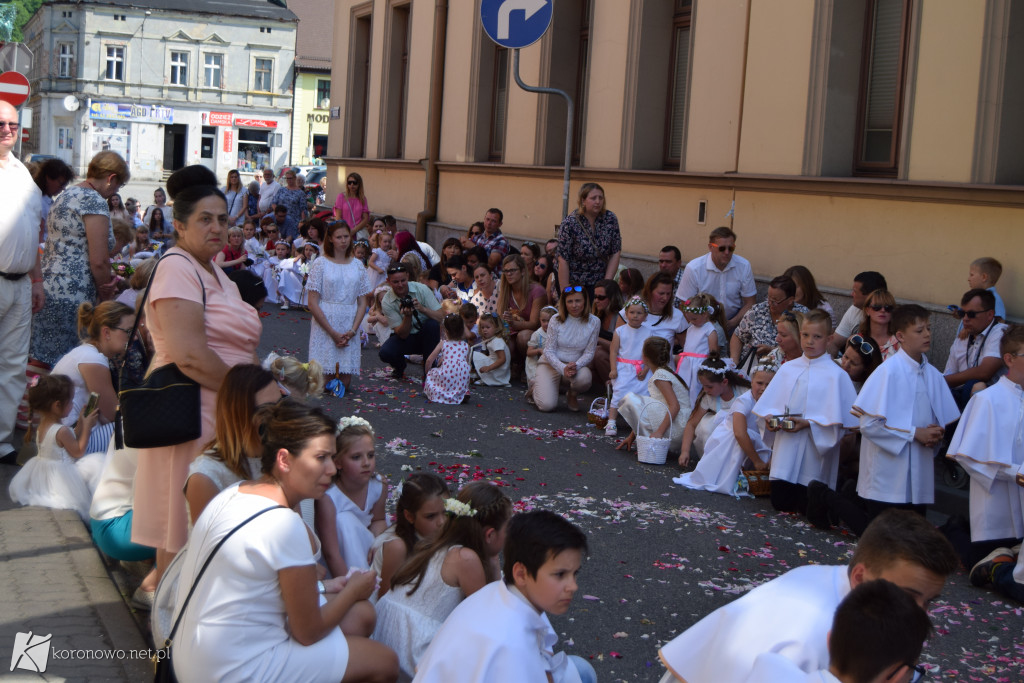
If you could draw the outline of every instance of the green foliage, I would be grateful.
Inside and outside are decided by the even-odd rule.
[[[11,40],[13,42],[23,42],[24,38],[21,30],[31,17],[40,6],[43,0],[13,0],[13,4],[17,7],[17,14],[14,29]]]

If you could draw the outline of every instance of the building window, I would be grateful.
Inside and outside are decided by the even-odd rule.
[[[124,76],[125,48],[121,46],[106,46],[105,76],[105,80],[124,81]]]
[[[126,15],[120,14],[122,15],[116,14],[112,16],[115,21],[126,21]]]
[[[583,129],[586,119],[586,112],[588,92],[589,52],[589,43],[591,8],[591,0],[583,0],[580,13],[579,37],[577,63],[577,69],[573,131],[572,163],[576,165],[580,164],[582,147],[584,142],[584,133]]]
[[[58,44],[58,78],[72,78],[74,75],[74,43],[62,42]]]
[[[218,88],[222,87],[222,77],[223,55],[219,54],[211,54],[209,53],[204,55],[204,86],[211,88]]]
[[[408,67],[410,34],[409,28],[410,14],[410,6],[406,4],[393,7],[391,11],[387,45],[386,80],[384,84],[384,102],[385,122],[382,153],[383,158],[402,158],[404,154],[404,138],[407,116],[408,77],[409,71]]]
[[[866,7],[865,47],[863,51],[854,168],[856,174],[895,177],[898,171],[898,153],[900,141],[908,43],[910,26],[910,0],[871,0]]]
[[[670,63],[669,98],[666,109],[664,157],[663,163],[666,169],[680,170],[685,130],[687,84],[689,72],[689,64],[692,6],[691,0],[676,0],[673,22]]]
[[[172,85],[188,86],[188,68],[189,54],[186,52],[171,52],[171,62],[170,81]]]
[[[263,33],[270,34],[272,31],[272,27],[260,27],[260,32]]]
[[[257,58],[255,59],[254,80],[254,90],[264,92],[273,92],[272,80],[273,60]]]
[[[366,157],[368,129],[367,125],[369,109],[370,59],[372,40],[372,15],[366,14],[362,16],[353,16],[350,69],[347,81],[350,91],[347,100],[347,110],[345,119],[346,135],[343,153],[353,157]]]
[[[509,50],[502,47],[495,49],[493,67],[493,85],[491,103],[491,115],[490,138],[488,153],[488,160],[499,162],[503,160],[507,124],[508,102]]]
[[[62,17],[65,18],[71,18],[73,15],[72,11],[62,11]]]
[[[330,100],[330,95],[331,81],[327,79],[318,79],[316,87],[316,108],[327,108]]]

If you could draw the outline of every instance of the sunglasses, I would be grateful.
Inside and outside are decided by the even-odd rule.
[[[978,311],[967,311],[956,306],[950,306],[946,307],[959,319],[967,318],[968,319],[973,319],[982,314],[990,311],[993,309],[985,309]]]
[[[859,334],[855,334],[849,338],[849,343],[860,350],[865,355],[871,355],[874,351],[874,346],[865,340],[864,337]]]
[[[20,128],[20,124],[16,122],[0,121],[0,130],[6,127],[13,133],[17,132]]]
[[[523,246],[528,247],[533,247],[538,246],[535,242],[529,241],[525,241],[524,243],[523,241]]]
[[[547,265],[543,263],[536,263],[533,268],[538,268],[543,270],[547,270]]]
[[[594,299],[597,301],[603,301],[608,299],[609,297],[606,295],[596,295],[595,293]]]
[[[583,287],[579,285],[575,286],[570,286],[563,289],[563,293],[578,292],[583,292]]]
[[[388,268],[386,272],[387,276],[390,276],[397,273],[408,273],[407,267],[403,265],[399,265]]]
[[[883,311],[890,313],[894,310],[895,306],[893,305],[872,305],[868,307],[877,312]]]
[[[711,248],[716,248],[721,254],[726,252],[731,253],[735,252],[736,248],[735,245],[720,245],[710,244]]]
[[[352,180],[348,180],[347,183],[347,185],[353,186],[357,186],[359,184],[358,181]]]

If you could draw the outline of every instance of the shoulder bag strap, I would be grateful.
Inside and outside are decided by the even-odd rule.
[[[233,534],[256,518],[272,510],[281,509],[286,509],[280,505],[275,505],[259,511],[249,517],[240,523],[225,535],[217,544],[208,556],[197,574],[189,591],[183,602],[167,639],[168,643],[172,641],[190,600],[197,586],[199,581],[207,569],[213,558],[221,547]]]

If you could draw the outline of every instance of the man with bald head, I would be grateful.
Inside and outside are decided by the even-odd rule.
[[[26,386],[26,370],[29,347],[32,313],[42,308],[44,299],[40,266],[38,260],[38,247],[40,239],[41,193],[27,169],[12,153],[20,131],[18,111],[6,101],[0,101],[0,196],[4,197],[0,204],[0,464],[16,465],[17,451],[12,442],[18,405]]]

